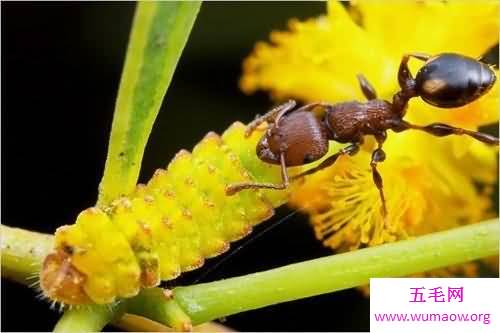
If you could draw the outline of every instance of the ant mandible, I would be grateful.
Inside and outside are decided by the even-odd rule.
[[[421,53],[411,53],[403,56],[398,73],[398,80],[401,90],[394,95],[391,102],[377,98],[375,90],[363,75],[358,74],[357,78],[367,102],[352,101],[334,104],[319,102],[310,104],[294,109],[296,102],[292,100],[278,106],[249,124],[245,133],[247,137],[263,122],[271,124],[258,144],[256,151],[259,158],[268,163],[281,165],[282,184],[264,183],[239,183],[230,185],[225,189],[228,196],[245,189],[286,189],[290,181],[313,173],[332,165],[342,155],[356,155],[365,135],[373,135],[379,146],[373,151],[370,164],[374,183],[378,189],[382,204],[382,213],[385,219],[387,211],[383,188],[383,180],[377,169],[377,164],[385,160],[385,154],[382,148],[387,136],[387,130],[400,132],[412,129],[423,131],[435,136],[466,135],[487,144],[499,145],[499,139],[487,134],[455,127],[441,123],[434,123],[424,126],[416,125],[403,120],[409,99],[420,96],[426,103],[443,108],[450,108],[463,106],[481,97],[493,86],[496,79],[495,73],[487,64],[459,54],[443,53],[432,57]],[[303,165],[320,159],[327,153],[329,140],[350,144],[326,159],[317,166],[289,179],[287,167]],[[408,67],[408,62],[412,57],[426,62],[414,79]],[[317,107],[322,107],[326,111],[320,119],[311,111]]]

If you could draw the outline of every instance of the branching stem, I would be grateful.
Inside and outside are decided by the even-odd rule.
[[[121,311],[131,311],[148,318],[154,319],[163,323],[174,322],[180,328],[186,321],[187,315],[195,325],[218,318],[279,303],[364,285],[373,277],[398,277],[444,267],[498,254],[500,237],[500,223],[495,219],[480,223],[423,236],[408,240],[326,257],[286,266],[271,270],[219,281],[177,288],[173,289],[176,305],[180,305],[181,309],[171,307],[170,300],[160,295],[161,289],[148,289],[130,301],[122,302],[120,306],[111,308],[100,306],[89,307],[85,310],[67,312],[55,330],[70,328],[91,331],[99,330],[107,323],[118,318]],[[7,272],[17,272],[13,275],[17,281],[26,283],[26,277],[33,273],[31,264],[44,257],[43,248],[50,249],[51,236],[2,226],[2,255],[18,259],[2,261],[2,271]],[[28,253],[31,244],[41,244],[42,247],[36,255]],[[173,318],[168,317],[176,313],[182,314]],[[80,322],[78,318],[87,318]]]

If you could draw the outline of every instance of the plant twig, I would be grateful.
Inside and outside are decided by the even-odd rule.
[[[36,277],[40,270],[41,263],[52,248],[53,240],[53,236],[51,235],[28,231],[27,230],[0,225],[1,234],[2,276],[13,280],[23,284],[29,284],[33,282],[29,278]]]
[[[60,333],[70,332],[74,333],[85,332],[99,332],[109,323],[119,318],[123,315],[125,307],[124,301],[114,306],[102,305],[83,306],[78,308],[75,308],[65,312],[56,325],[54,329],[54,333]]]
[[[230,279],[184,287],[178,287],[173,290],[175,301],[179,304],[195,325],[229,315],[279,303],[364,285],[373,277],[398,277],[448,266],[498,254],[500,237],[500,223],[495,219],[480,223],[423,236],[417,238],[308,261],[267,271]],[[60,332],[67,329],[91,328],[98,330],[99,326],[119,317],[119,311],[127,311],[120,307],[110,309],[96,305],[72,314],[75,310],[66,313],[57,328]],[[139,302],[142,316],[158,319],[169,300],[164,297],[148,297],[148,293],[157,293],[162,291],[156,287],[155,291],[143,291],[138,299],[122,302],[126,307],[128,302]],[[25,240],[29,238],[33,243],[48,241],[50,236],[24,231],[19,233],[10,231],[15,229],[2,226],[2,250],[20,241],[14,238],[19,234]],[[34,260],[29,256],[15,255],[26,263],[17,263],[11,268],[12,261],[2,262],[2,268],[7,271],[17,267],[18,277],[27,276],[31,273],[28,263]]]
[[[112,324],[118,328],[129,331],[138,332],[175,332],[179,331],[174,329],[138,315],[128,314],[124,314],[121,318],[114,322]],[[223,325],[213,322],[209,322],[193,327],[193,332],[235,332],[227,327]]]
[[[111,323],[116,327],[125,331],[140,332],[171,332],[176,331],[169,327],[144,317],[132,314],[128,314],[126,313],[118,319]]]
[[[130,194],[136,186],[145,147],[155,120],[183,49],[185,45],[201,4],[201,1],[189,1],[153,2],[139,2],[137,7],[115,109],[106,163],[103,178],[100,184],[98,205],[104,205],[121,196]]]
[[[259,308],[279,303],[337,291],[367,284],[370,278],[383,277],[397,277],[430,270],[498,254],[500,235],[500,224],[496,219],[485,222],[427,235],[409,240],[397,242],[299,263],[263,272],[230,279],[184,287],[178,287],[173,290],[175,299],[196,324],[237,313]]]
[[[191,331],[193,328],[189,317],[177,303],[172,297],[171,293],[167,295],[166,291],[160,288],[152,288],[142,290],[139,295],[131,299],[127,303],[127,312],[133,314],[141,315],[158,322],[169,326],[173,328],[177,331]]]

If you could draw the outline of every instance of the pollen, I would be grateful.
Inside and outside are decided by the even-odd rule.
[[[190,210],[186,208],[184,209],[183,209],[182,213],[184,217],[186,217],[188,219],[192,219],[192,214]]]
[[[193,186],[194,185],[194,181],[191,177],[187,177],[185,180],[185,184],[189,186]]]
[[[209,164],[208,166],[208,170],[212,175],[216,170],[215,166]]]
[[[161,221],[162,224],[168,228],[172,228],[172,223],[169,218],[165,217],[163,217]]]
[[[211,208],[215,207],[215,203],[213,201],[205,200],[204,203],[207,206],[205,207]]]

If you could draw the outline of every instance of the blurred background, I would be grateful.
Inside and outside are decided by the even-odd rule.
[[[28,3],[2,2],[2,223],[52,234],[58,226],[72,223],[79,212],[95,204],[98,185],[103,171],[114,105],[135,5],[131,3]],[[208,2],[203,5],[177,69],[146,149],[140,181],[146,182],[157,168],[165,167],[179,149],[190,149],[209,131],[223,132],[233,121],[249,122],[258,113],[264,113],[272,103],[264,93],[246,96],[237,87],[243,61],[258,40],[267,40],[270,30],[285,29],[288,20],[293,17],[302,19],[324,13],[326,4],[322,2],[248,2],[228,3]],[[369,331],[369,300],[354,289],[283,304],[228,317],[222,322],[233,329],[247,331]],[[236,256],[202,279],[208,281],[251,273],[330,254],[315,238],[306,218],[297,214],[241,250]],[[50,309],[47,302],[35,299],[36,291],[2,279],[2,330],[7,331],[51,331],[60,315]],[[207,262],[204,267],[172,282],[169,286],[190,284],[221,258],[217,257]],[[291,211],[281,207],[274,218],[257,229],[277,221]]]

